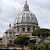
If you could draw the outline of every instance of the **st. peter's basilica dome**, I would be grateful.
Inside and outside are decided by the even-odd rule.
[[[31,11],[30,13],[29,6],[27,4],[27,0],[24,5],[23,10],[20,14],[18,14],[14,22],[14,24],[21,23],[33,23],[38,24],[37,20],[35,16]]]

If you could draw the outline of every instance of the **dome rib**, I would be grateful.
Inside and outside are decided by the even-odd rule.
[[[27,4],[27,2],[26,0],[24,7],[23,6],[23,11],[22,12],[18,14],[17,19],[16,18],[14,23],[16,24],[17,23],[33,23],[38,24],[38,22],[35,16],[32,12],[29,11],[29,8]]]

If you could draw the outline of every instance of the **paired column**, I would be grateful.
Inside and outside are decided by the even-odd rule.
[[[27,32],[27,26],[25,26],[25,32]]]
[[[31,26],[31,32],[33,32],[33,26]]]
[[[21,30],[21,25],[19,28],[19,33],[21,33],[22,29]]]

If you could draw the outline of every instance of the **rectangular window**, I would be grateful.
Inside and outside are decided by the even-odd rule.
[[[8,37],[11,39],[11,36]]]
[[[30,28],[27,28],[28,32],[30,31]]]
[[[25,28],[23,28],[23,31],[25,31]]]
[[[9,40],[9,43],[12,44],[12,42],[13,41]]]
[[[35,28],[35,26],[33,26],[33,31]]]
[[[11,32],[10,33],[11,35]]]

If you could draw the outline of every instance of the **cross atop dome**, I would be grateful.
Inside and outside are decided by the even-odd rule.
[[[25,5],[27,5],[27,0],[25,1]]]
[[[11,27],[11,23],[10,22],[9,27]]]
[[[27,0],[26,0],[23,8],[23,11],[29,11],[29,7],[27,3]]]

